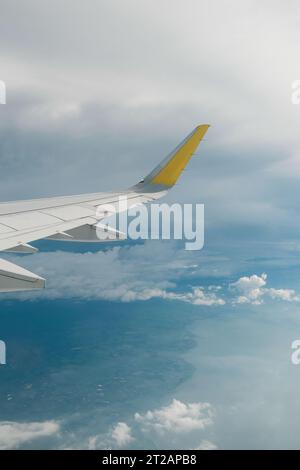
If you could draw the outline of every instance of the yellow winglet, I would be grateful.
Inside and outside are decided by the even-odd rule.
[[[175,149],[163,162],[150,173],[146,179],[148,183],[170,187],[174,185],[185,167],[194,153],[203,137],[210,126],[206,124],[196,127]]]

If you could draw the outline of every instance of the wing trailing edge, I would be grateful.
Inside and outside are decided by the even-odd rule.
[[[45,287],[45,279],[23,268],[4,259],[0,259],[0,292],[24,291],[29,290],[37,289],[41,289]]]

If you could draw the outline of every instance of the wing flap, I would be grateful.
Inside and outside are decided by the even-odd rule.
[[[45,287],[45,279],[21,267],[6,260],[0,259],[0,292],[24,291],[25,290],[41,289]]]
[[[96,223],[96,218],[87,217],[86,218],[80,219],[73,221],[65,222],[61,222],[51,226],[15,232],[7,234],[3,239],[0,234],[0,250],[5,250],[14,247],[19,244],[25,244],[48,237],[57,233],[65,232],[67,231],[85,224],[92,224]]]
[[[21,243],[17,245],[16,246],[5,250],[6,252],[17,253],[28,254],[32,254],[38,252],[38,249],[28,244],[23,244]]]

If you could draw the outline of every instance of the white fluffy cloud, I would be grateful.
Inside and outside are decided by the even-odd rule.
[[[119,422],[105,435],[96,435],[88,437],[87,446],[89,450],[119,448],[127,447],[130,443],[134,441],[131,427],[127,423],[123,422]]]
[[[273,299],[277,299],[292,302],[296,302],[300,300],[300,296],[292,289],[280,289],[268,288],[266,293]]]
[[[191,436],[199,439],[199,434],[209,426],[214,424],[215,411],[210,403],[203,402],[185,403],[174,398],[169,405],[156,409],[147,411],[145,414],[135,413],[132,422],[129,424],[125,422],[119,422],[109,431],[106,434],[90,436],[87,441],[87,448],[93,450],[97,449],[128,448],[132,442],[139,438],[148,439],[150,435],[152,446],[154,441],[158,438],[160,443],[166,448],[173,448],[173,446],[182,445],[182,438],[186,442]],[[206,449],[212,449],[217,448],[214,444],[207,440],[202,440],[197,448]]]
[[[245,303],[260,304],[262,301],[261,297],[265,294],[263,288],[266,284],[267,275],[264,272],[261,276],[253,275],[248,277],[246,276],[240,278],[229,286],[235,291],[241,294],[235,299],[236,303]]]
[[[210,292],[206,292],[203,287],[195,287],[189,292],[180,293],[176,292],[168,291],[164,289],[144,289],[140,291],[134,291],[130,290],[125,292],[122,296],[120,300],[125,301],[144,300],[148,300],[152,298],[159,298],[163,299],[180,301],[197,305],[211,306],[224,305],[226,300],[220,298],[214,293]]]
[[[118,447],[122,447],[126,446],[131,442],[134,440],[134,439],[131,433],[131,428],[124,422],[120,422],[113,428],[112,433],[112,438],[115,442]]]
[[[136,413],[135,418],[136,422],[140,423],[144,430],[151,429],[161,433],[169,432],[176,433],[182,433],[197,430],[202,430],[213,423],[214,412],[212,406],[208,403],[203,402],[191,403],[186,404],[174,398],[170,405],[154,410],[150,410],[143,414]]]
[[[190,293],[186,294],[187,301],[190,302],[195,305],[203,305],[210,306],[223,305],[225,304],[225,300],[221,298],[217,297],[218,296],[214,293],[210,292],[210,293],[205,292],[204,288],[202,287],[196,287],[195,289],[194,287],[192,293]]]
[[[22,423],[5,421],[0,423],[0,450],[9,449],[13,449],[17,448],[21,445],[36,439],[44,437],[48,437],[54,435],[58,433],[60,429],[59,423],[55,421],[36,422]]]
[[[271,288],[267,287],[267,274],[264,273],[259,276],[255,274],[249,277],[245,276],[240,278],[235,282],[230,285],[231,290],[239,294],[233,301],[234,303],[239,304],[246,303],[250,303],[254,305],[259,305],[263,303],[267,297],[270,297],[271,299],[292,302],[296,302],[300,300],[300,296],[292,289],[279,289]]]

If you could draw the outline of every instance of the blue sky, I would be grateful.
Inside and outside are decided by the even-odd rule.
[[[298,207],[299,183],[299,106],[291,104],[291,82],[299,77],[297,2],[289,1],[289,10],[280,1],[226,1],[172,1],[150,2],[133,0],[49,2],[2,0],[0,24],[1,78],[7,85],[7,104],[0,106],[1,201],[126,188],[148,173],[196,124],[211,123],[207,136],[179,183],[165,199],[169,202],[197,202],[205,204],[205,248],[198,252],[187,252],[181,243],[153,241],[110,246],[78,245],[41,241],[35,244],[41,251],[33,256],[9,256],[13,261],[47,278],[47,289],[40,293],[3,295],[0,304],[0,338],[7,342],[8,364],[0,368],[0,448],[299,448],[298,399],[300,368],[291,364],[291,342],[299,337],[299,226]]]

